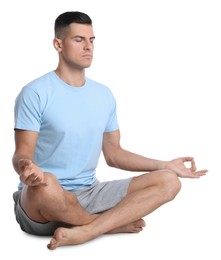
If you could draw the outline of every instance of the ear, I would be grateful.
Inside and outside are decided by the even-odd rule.
[[[54,38],[53,41],[54,48],[58,51],[56,52],[61,52],[62,50],[62,40],[57,38]]]

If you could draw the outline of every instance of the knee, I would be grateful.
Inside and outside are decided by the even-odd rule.
[[[164,171],[162,174],[162,176],[160,184],[161,189],[162,193],[163,196],[166,201],[170,201],[174,199],[179,192],[181,188],[181,183],[176,173],[173,172],[168,170],[164,170]]]
[[[49,172],[45,172],[44,174],[44,178],[47,185],[47,186],[50,185],[54,184],[58,184],[58,178],[57,180],[56,176]]]
[[[61,211],[65,211],[67,207],[66,203],[65,202],[67,201],[66,197],[66,193],[60,184],[57,178],[53,174],[46,172],[44,177],[46,185],[32,186],[25,186],[23,190],[23,201],[24,201],[29,204],[33,205],[34,204],[41,209],[47,207],[49,208],[51,205],[55,205],[55,204],[59,205],[59,210]],[[73,197],[73,203],[75,198],[76,202],[77,201],[74,196],[70,196]]]
[[[44,175],[44,180],[46,184],[46,185],[29,186],[25,186],[23,190],[23,193],[31,200],[37,200],[38,198],[41,200],[42,200],[42,196],[51,192],[52,186],[53,188],[56,184],[57,183],[58,185],[58,181],[57,179],[53,174],[46,172]]]

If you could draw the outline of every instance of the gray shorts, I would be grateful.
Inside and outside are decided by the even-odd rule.
[[[82,207],[91,214],[98,213],[105,211],[115,206],[125,197],[127,193],[128,187],[132,179],[132,178],[102,182],[97,181],[89,187],[82,190],[77,191],[73,191]],[[55,221],[42,224],[32,220],[29,218],[21,207],[19,202],[20,200],[21,191],[17,191],[13,193],[14,205],[14,210],[17,222],[19,223],[20,227],[23,231],[33,235],[46,236],[52,236],[56,228],[57,228],[63,225],[59,222],[55,222]]]

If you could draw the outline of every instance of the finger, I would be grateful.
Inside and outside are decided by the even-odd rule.
[[[37,176],[31,181],[30,185],[32,186],[36,186],[39,185],[41,181],[40,181],[38,176]]]
[[[19,163],[19,166],[23,172],[28,166],[30,166],[32,163],[32,161],[28,159],[20,159],[18,163]]]
[[[196,171],[194,174],[198,174],[196,175],[201,176],[207,175],[205,174],[209,171],[205,169],[205,170]]]
[[[40,186],[38,185],[43,186],[47,186],[47,184],[42,176],[38,176],[34,174],[32,174],[32,176],[31,174],[27,180],[26,184],[32,186]]]
[[[201,171],[192,172],[189,177],[192,178],[199,178],[205,175],[207,175],[205,174],[209,171],[205,170],[199,170]]]
[[[186,167],[188,168],[192,171],[190,172],[196,172],[197,169],[196,166],[194,158],[189,156],[185,156],[187,157],[182,157],[183,162],[186,163],[190,163],[190,167]]]
[[[25,184],[30,185],[31,185],[36,182],[38,181],[38,176],[36,174],[32,173],[28,176],[27,177],[25,180]]]
[[[184,156],[186,157],[182,157],[183,162],[190,162],[195,158],[188,156]]]
[[[19,164],[24,165],[30,165],[32,162],[32,160],[28,159],[20,159],[19,162]]]
[[[197,172],[195,171],[197,170],[194,158],[192,158],[191,163],[191,168],[189,169],[193,172]]]

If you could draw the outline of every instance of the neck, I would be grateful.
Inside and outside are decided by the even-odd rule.
[[[85,70],[70,70],[62,69],[58,66],[55,72],[57,75],[59,77],[67,84],[71,86],[78,87],[80,87],[84,85],[85,83]]]

